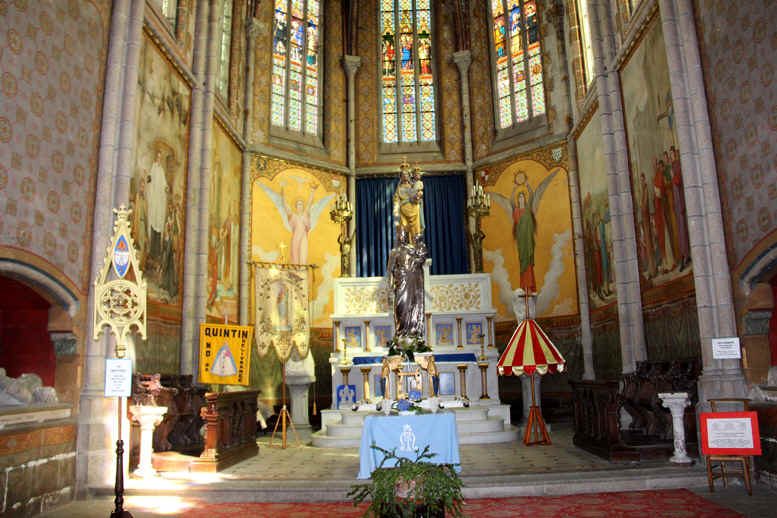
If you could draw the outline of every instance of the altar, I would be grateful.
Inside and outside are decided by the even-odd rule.
[[[394,335],[394,324],[389,292],[385,277],[339,278],[334,281],[333,346],[329,359],[332,379],[332,406],[322,411],[322,430],[313,435],[313,445],[324,447],[358,447],[361,436],[361,426],[370,410],[375,411],[381,400],[396,400],[398,387],[404,393],[417,388],[426,398],[436,394],[441,407],[456,409],[460,444],[512,441],[518,437],[519,430],[510,424],[510,405],[503,405],[500,400],[496,367],[498,352],[494,344],[494,316],[496,311],[492,304],[491,276],[483,273],[456,275],[429,275],[429,260],[424,267],[425,317],[425,343],[430,346],[439,375],[434,382],[430,376],[421,375],[421,387],[411,386],[412,376],[401,381],[408,386],[399,386],[395,373],[385,384],[382,375],[382,361],[388,350],[386,344]]]
[[[457,472],[461,472],[458,437],[455,416],[453,412],[441,412],[434,414],[386,416],[368,416],[365,420],[359,451],[360,463],[359,479],[368,479],[374,470],[378,468],[383,460],[383,453],[370,447],[374,444],[387,451],[395,451],[396,456],[415,460],[428,444],[430,453],[435,456],[429,461],[438,464],[452,464]],[[386,461],[383,467],[394,467],[396,460]]]

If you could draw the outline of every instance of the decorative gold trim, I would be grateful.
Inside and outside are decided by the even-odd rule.
[[[626,51],[621,54],[615,65],[615,69],[620,74],[641,43],[648,31],[659,17],[658,14],[659,8],[656,2],[649,13],[645,16],[634,34],[627,43]]]
[[[598,109],[599,105],[598,99],[596,99],[591,105],[588,110],[581,119],[575,127],[569,137],[576,142]]]
[[[477,168],[476,175],[484,170],[488,170],[486,181],[483,185],[488,186],[492,186],[496,184],[501,174],[509,167],[518,161],[525,160],[532,160],[541,164],[547,169],[558,167],[568,170],[568,164],[569,160],[567,146],[567,141],[564,139],[527,152],[509,157],[492,164],[482,166]],[[553,158],[553,150],[562,148],[562,154],[558,161]]]
[[[107,325],[116,337],[116,357],[122,358],[126,350],[128,334],[134,326],[143,339],[146,340],[147,302],[147,286],[140,269],[128,218],[132,211],[121,204],[119,209],[112,210],[117,217],[114,223],[114,233],[104,259],[103,267],[95,281],[95,298],[93,318],[94,326],[93,339],[97,340],[103,331],[103,327]],[[115,263],[120,254],[116,253],[117,245],[122,239],[126,245],[126,251],[122,251],[123,265]]]
[[[252,153],[250,168],[251,179],[252,183],[261,178],[272,180],[280,173],[291,168],[298,168],[303,169],[312,174],[328,192],[344,192],[345,190],[343,186],[346,182],[348,176],[333,169],[329,169],[319,166],[309,165],[302,162],[288,160],[274,157],[260,153]],[[340,178],[341,186],[337,187],[332,186],[332,176],[336,176]]]

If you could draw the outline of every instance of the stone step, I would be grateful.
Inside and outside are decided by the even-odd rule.
[[[487,419],[488,413],[488,407],[470,407],[468,408],[456,408],[452,409],[456,417],[457,423],[464,421],[470,421],[483,420]]]
[[[481,420],[459,421],[457,415],[457,430],[460,436],[478,433],[489,432],[495,432],[504,431],[505,428],[503,419],[496,417],[491,417]]]
[[[517,427],[510,425],[504,430],[504,426],[498,431],[494,431],[459,434],[459,445],[478,444],[486,444],[517,441],[521,436],[520,431]],[[504,424],[500,419],[500,423]]]
[[[346,424],[334,423],[327,426],[327,435],[333,437],[347,437],[354,438],[358,441],[361,436],[363,425],[361,424]]]

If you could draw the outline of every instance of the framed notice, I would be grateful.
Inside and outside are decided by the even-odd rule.
[[[107,358],[105,366],[105,397],[131,397],[132,373],[132,359]]]
[[[741,352],[740,341],[738,337],[732,337],[728,338],[712,338],[712,347],[713,359],[741,359]]]
[[[704,413],[700,414],[702,454],[707,455],[761,455],[761,447],[757,416],[755,410],[745,412],[726,412]]]

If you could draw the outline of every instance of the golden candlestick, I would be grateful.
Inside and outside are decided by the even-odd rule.
[[[473,248],[474,266],[475,272],[483,272],[482,243],[486,236],[481,227],[481,218],[489,215],[491,200],[488,194],[484,190],[482,185],[478,184],[476,179],[467,202],[467,214],[475,219],[475,231],[469,234],[469,237]]]
[[[371,371],[371,367],[359,367],[363,377],[363,398],[365,402],[369,402],[370,398],[370,391],[369,376]]]
[[[488,344],[488,348],[495,348],[494,343],[492,332],[493,317],[488,315],[487,320],[487,324]]]
[[[366,320],[364,321],[365,329],[364,344],[364,348],[365,352],[370,352],[370,348],[369,344],[370,338],[370,332],[369,328],[370,324],[370,320]]]
[[[458,343],[457,348],[459,349],[463,349],[464,347],[463,342],[464,342],[462,334],[462,318],[460,317],[456,317],[457,324],[458,330]]]
[[[335,321],[335,325],[334,346],[334,352],[341,352],[339,339],[340,333],[340,326],[341,322],[339,321]]]
[[[490,399],[487,392],[487,370],[489,366],[488,362],[479,362],[478,366],[481,372],[481,378],[482,394],[480,398],[482,400],[486,400]]]
[[[353,216],[354,212],[351,203],[344,194],[338,194],[336,198],[334,207],[330,212],[330,217],[332,221],[341,225],[341,230],[337,240],[340,247],[341,261],[341,277],[352,276],[351,265],[351,251],[353,242],[354,234],[348,232],[349,223]]]
[[[460,379],[461,399],[468,399],[467,394],[466,380],[466,376],[467,364],[458,364],[457,367],[460,375]]]

